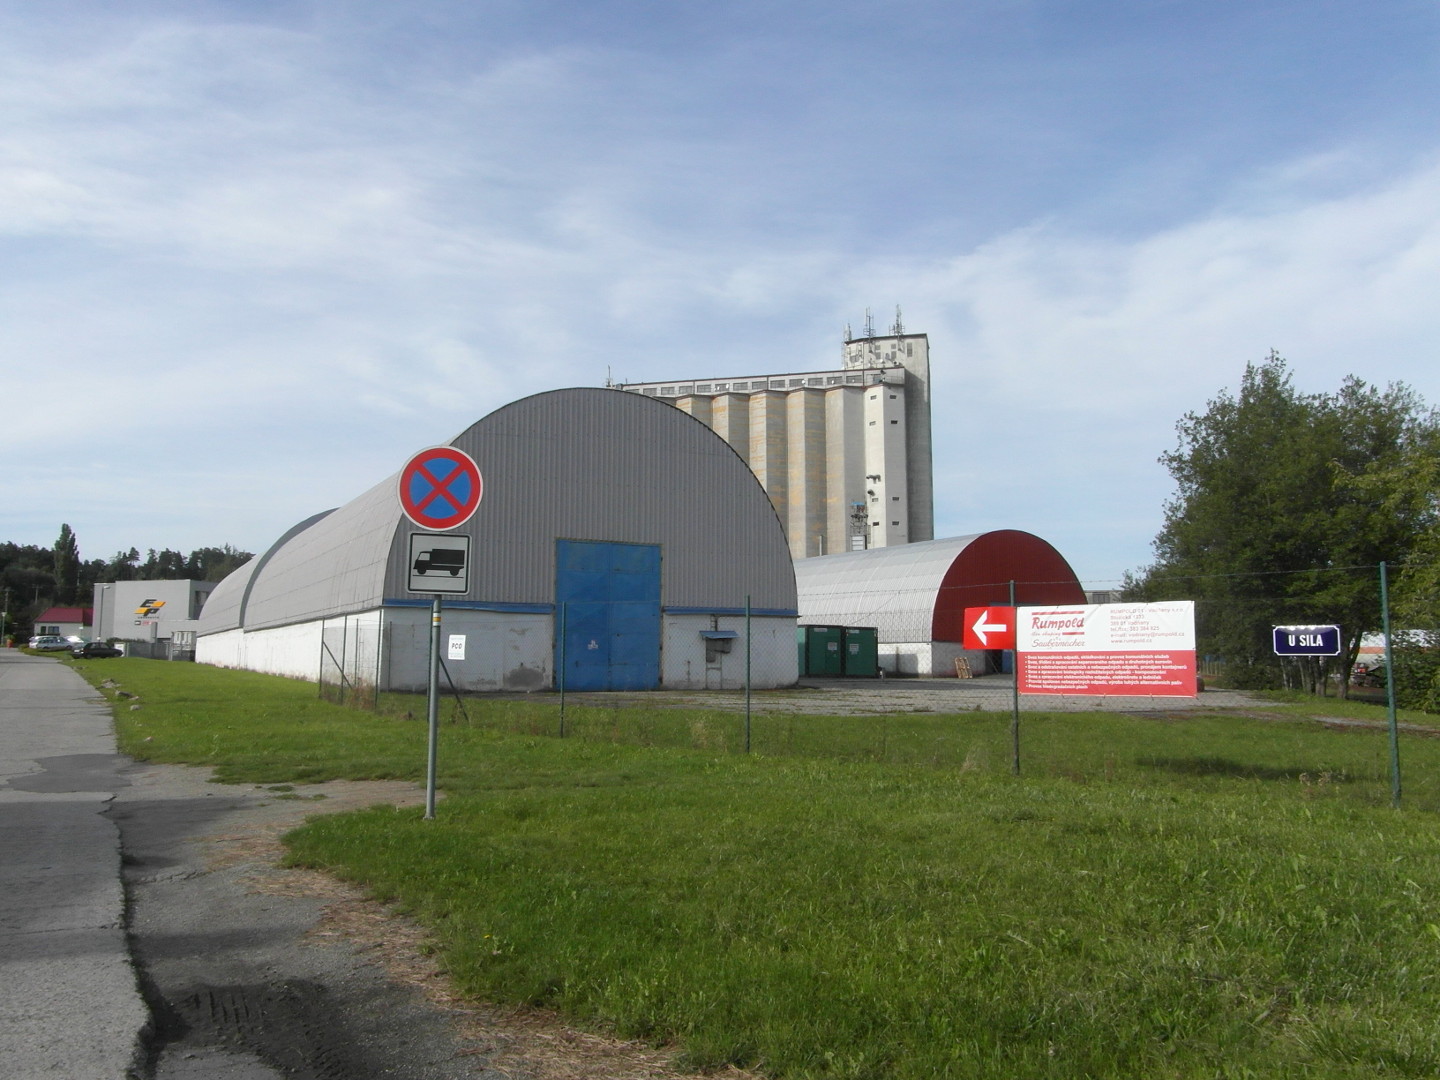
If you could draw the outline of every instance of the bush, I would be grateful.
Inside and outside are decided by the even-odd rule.
[[[1440,648],[1397,642],[1392,649],[1395,674],[1395,693],[1397,705],[1432,713],[1440,712]]]
[[[1224,663],[1221,678],[1226,687],[1238,690],[1274,690],[1283,688],[1282,674],[1279,668],[1273,664],[1240,661]]]

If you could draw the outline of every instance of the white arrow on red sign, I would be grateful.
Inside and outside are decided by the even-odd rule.
[[[1002,622],[994,623],[986,621],[990,614],[988,609],[981,609],[980,614],[971,628],[983,645],[989,645],[987,634],[1001,632],[1008,630],[1008,624]]]
[[[1007,606],[965,608],[963,628],[963,647],[970,649],[1013,649],[1015,645],[1015,608]]]

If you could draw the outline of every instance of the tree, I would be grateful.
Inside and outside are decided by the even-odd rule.
[[[187,577],[185,556],[178,551],[166,548],[157,553],[155,549],[149,549],[147,558],[138,570],[138,580],[168,580],[183,579]]]
[[[1221,655],[1238,685],[1274,685],[1288,676],[1316,690],[1325,686],[1323,664],[1285,666],[1272,654],[1271,627],[1276,624],[1340,623],[1346,638],[1341,670],[1349,672],[1363,635],[1379,628],[1378,562],[1403,562],[1424,532],[1425,516],[1394,501],[1383,482],[1413,448],[1434,437],[1438,419],[1409,388],[1397,384],[1381,390],[1351,376],[1334,395],[1297,392],[1285,361],[1273,351],[1261,364],[1247,364],[1238,395],[1220,394],[1203,413],[1187,413],[1177,424],[1179,447],[1160,458],[1176,481],[1177,493],[1166,505],[1164,526],[1155,541],[1156,562],[1131,584],[1131,595],[1145,599],[1192,597],[1197,600],[1197,638],[1201,651]],[[1366,487],[1349,479],[1361,474],[1374,478]]]
[[[116,552],[105,566],[101,580],[113,582],[135,580],[139,558],[138,549],[132,546],[129,550]]]
[[[1397,516],[1420,521],[1422,529],[1405,565],[1396,568],[1391,609],[1392,645],[1396,694],[1399,704],[1431,712],[1440,712],[1440,438],[1431,438],[1410,446],[1398,465],[1372,468],[1347,477],[1347,481],[1361,491],[1379,494],[1387,510]]]
[[[205,547],[192,551],[186,563],[188,577],[195,580],[212,581],[218,582],[253,557],[251,553],[242,551],[227,544],[221,548]]]
[[[68,524],[62,524],[59,536],[54,546],[53,573],[55,585],[55,597],[58,603],[75,603],[79,583],[78,579],[80,561],[77,541],[73,532]]]

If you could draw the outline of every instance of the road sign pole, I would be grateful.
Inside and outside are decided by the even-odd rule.
[[[1016,641],[1012,654],[1012,722],[1011,726],[1012,744],[1012,774],[1018,776],[1020,772],[1020,725],[1019,692],[1020,661],[1018,645],[1018,610],[1016,606],[1016,583],[1012,579],[1009,583],[1009,605],[1014,615],[1016,631]]]
[[[432,599],[427,719],[428,723],[427,771],[425,820],[435,819],[436,783],[438,742],[439,654],[441,630],[441,596],[437,594]]]

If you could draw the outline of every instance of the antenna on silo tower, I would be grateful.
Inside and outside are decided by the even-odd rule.
[[[891,336],[899,337],[904,335],[904,329],[900,304],[896,306],[895,321],[891,329]]]
[[[873,315],[871,309],[867,307],[865,311],[865,336],[870,339],[874,339],[876,335],[874,327]]]

